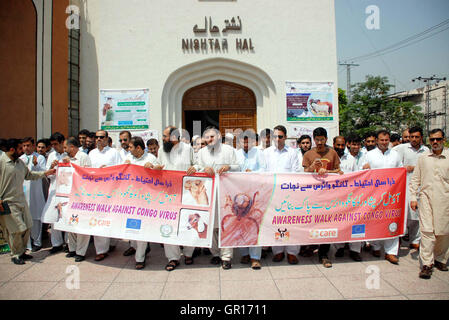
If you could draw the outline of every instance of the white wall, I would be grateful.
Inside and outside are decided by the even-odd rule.
[[[180,99],[188,86],[202,81],[189,73],[185,84],[179,83],[176,90],[177,99],[166,102],[163,96],[169,78],[177,75],[183,67],[201,61],[220,57],[220,68],[226,69],[226,59],[235,60],[234,64],[259,70],[260,75],[267,75],[266,83],[272,83],[274,87],[258,96],[258,130],[280,124],[289,125],[286,120],[285,81],[331,81],[335,83],[334,106],[338,103],[337,67],[334,0],[260,0],[256,1],[240,0],[233,2],[186,0],[81,0],[81,128],[98,129],[98,89],[150,88],[150,128],[161,131],[170,121],[175,121],[174,125],[180,125],[181,113]],[[228,38],[228,52],[186,53],[181,48],[183,38],[196,38],[192,26],[204,27],[204,16],[212,18],[213,24],[220,28],[219,39]],[[237,80],[251,88],[252,79],[245,79],[245,73],[235,76],[240,70],[217,72],[212,68],[200,71],[205,80],[225,78]],[[242,33],[223,36],[224,20],[239,16],[242,21]],[[236,52],[235,38],[251,38],[255,48],[254,52]],[[169,112],[177,114],[173,117],[165,116],[161,106],[165,106],[171,105]],[[338,123],[338,108],[334,109],[335,123]],[[312,123],[316,127],[323,123]],[[330,137],[338,133],[331,131]],[[176,80],[181,82],[184,75]],[[205,37],[211,38],[209,31]]]

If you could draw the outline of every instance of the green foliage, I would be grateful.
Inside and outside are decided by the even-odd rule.
[[[389,84],[387,77],[373,76],[368,75],[365,82],[360,83],[353,85],[352,97],[352,101],[347,104],[340,105],[340,134],[345,136],[351,133],[355,133],[363,137],[366,133],[382,129],[386,129],[390,131],[400,132],[404,129],[411,126],[418,125],[424,128],[424,116],[419,107],[410,102],[402,102],[398,99],[393,99],[387,95],[392,85]],[[342,102],[347,97],[343,90],[339,89],[339,102],[340,100],[340,90],[342,93]]]

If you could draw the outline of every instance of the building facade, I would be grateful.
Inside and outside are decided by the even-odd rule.
[[[2,88],[2,112],[11,116],[3,106],[6,99],[12,96],[27,100],[26,105],[18,100],[16,109],[27,115],[25,122],[30,130],[18,130],[12,125],[22,117],[18,114],[0,136],[10,133],[19,136],[35,134],[37,138],[44,137],[55,131],[73,135],[80,127],[95,131],[100,125],[100,90],[149,89],[149,128],[161,132],[166,125],[173,125],[184,128],[191,134],[195,133],[195,122],[201,121],[201,130],[207,125],[217,125],[221,131],[252,128],[257,131],[283,124],[290,131],[299,126],[310,128],[321,126],[328,128],[330,137],[338,135],[338,95],[335,15],[333,0],[282,0],[278,1],[260,0],[256,2],[245,0],[93,0],[52,1],[48,0],[6,0],[1,2],[9,10],[23,11],[15,5],[20,3],[28,8],[29,17],[21,16],[20,20],[26,20],[30,29],[27,33],[34,43],[27,42],[28,48],[18,47],[14,50],[29,53],[28,85],[18,80],[10,82],[7,76],[1,76],[2,82],[10,84],[8,89]],[[287,121],[286,84],[290,82],[306,83],[310,82],[333,83],[332,92],[333,118],[325,121]],[[2,20],[1,32],[9,32],[10,26]],[[79,29],[73,28],[75,19],[79,13]],[[15,66],[18,62],[5,61],[1,64]],[[9,20],[18,20],[12,16],[8,13]]]

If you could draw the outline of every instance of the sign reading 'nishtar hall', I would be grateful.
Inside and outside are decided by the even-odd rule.
[[[220,39],[216,38],[211,38],[203,37],[205,38],[186,39],[182,39],[182,49],[186,51],[205,51],[209,50],[214,51],[227,51],[229,46],[228,39],[224,38]],[[220,31],[219,26],[213,25],[211,17],[205,17],[204,28],[199,28],[197,24],[193,28],[194,35],[201,34],[207,34],[208,29],[211,36],[220,36]],[[237,24],[234,17],[230,21],[225,19],[225,28],[221,31],[223,36],[229,34],[229,32],[237,31],[238,32],[242,30],[242,23],[240,17],[237,17],[238,22]],[[254,47],[251,38],[248,39],[236,38],[236,50],[241,51],[254,51]]]

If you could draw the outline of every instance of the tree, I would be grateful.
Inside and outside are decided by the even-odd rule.
[[[389,84],[387,77],[373,76],[368,75],[365,82],[360,83],[353,85],[353,97],[351,102],[345,106],[340,107],[340,133],[345,136],[351,133],[355,133],[363,137],[366,133],[382,129],[386,129],[390,131],[400,132],[404,129],[411,126],[418,125],[424,128],[424,116],[421,111],[421,108],[410,102],[405,102],[389,97],[388,93],[392,85]],[[340,100],[340,88],[339,90],[339,102]]]

